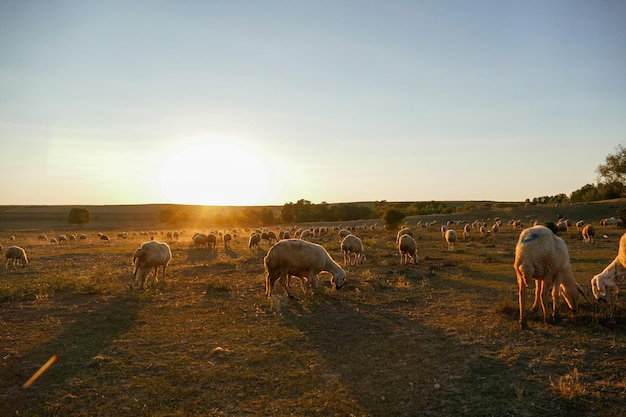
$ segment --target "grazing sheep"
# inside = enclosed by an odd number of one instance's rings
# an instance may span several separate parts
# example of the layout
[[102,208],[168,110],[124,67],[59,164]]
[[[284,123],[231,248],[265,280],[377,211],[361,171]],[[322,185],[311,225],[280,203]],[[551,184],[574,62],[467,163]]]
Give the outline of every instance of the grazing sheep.
[[618,280],[623,280],[626,275],[626,232],[620,239],[618,253],[616,257],[603,271],[596,275],[591,280],[591,284],[593,295],[596,300],[608,302],[616,301],[619,290],[617,283]]
[[453,251],[455,247],[455,243],[457,239],[457,235],[455,230],[453,229],[448,229],[447,231],[446,229],[444,236],[447,243],[448,249],[449,251]]
[[194,243],[197,248],[201,248],[208,247],[208,237],[206,234],[202,233],[196,233],[192,238]]
[[343,239],[343,238],[352,233],[348,230],[346,229],[342,229],[338,231],[338,236]]
[[216,234],[214,233],[209,233],[207,236],[207,246],[210,251],[217,251],[217,242],[218,238]]
[[304,240],[308,240],[312,238],[312,232],[309,230],[304,230],[299,234],[300,239]]
[[588,224],[582,227],[582,233],[583,241],[589,243],[593,243],[595,234],[595,229],[592,225]]
[[148,275],[153,271],[154,279],[154,284],[158,283],[158,268],[162,266],[162,278],[166,279],[166,271],[172,256],[170,248],[166,242],[149,241],[144,243],[133,253],[132,263],[134,267],[133,272],[133,282],[130,288],[134,288],[136,282],[141,282],[141,289],[145,289]]
[[396,244],[399,243],[400,238],[404,235],[408,235],[414,238],[414,235],[411,229],[407,228],[402,228],[402,229],[398,231],[396,239]]
[[47,235],[43,234],[39,234],[38,236],[38,240],[46,242],[48,241],[48,239]]
[[471,229],[471,225],[469,224],[465,224],[463,232],[463,238],[466,240],[468,240],[470,233]]
[[[344,265],[354,265],[357,263],[357,259],[361,265],[366,259],[364,252],[364,248],[362,240],[358,237],[354,235],[348,235],[342,240],[341,245],[341,249],[344,254]],[[351,255],[355,255],[353,261],[350,259]]]
[[398,243],[398,248],[400,255],[400,264],[412,263],[417,264],[418,262],[417,249],[417,245],[415,240],[409,235],[402,235]]
[[548,318],[545,301],[549,292],[552,292],[552,320],[556,321],[559,296],[562,287],[565,299],[570,309],[576,312],[580,294],[584,295],[582,288],[575,280],[571,269],[568,249],[563,239],[557,236],[549,229],[543,226],[534,226],[521,231],[516,247],[514,266],[517,278],[519,290],[518,294],[519,298],[520,324],[523,330],[527,328],[525,308],[526,289],[530,279],[536,280],[536,289],[543,312],[545,322],[548,323]]
[[7,270],[9,262],[12,262],[13,266],[17,267],[18,264],[24,267],[28,264],[28,260],[24,249],[20,247],[16,246],[11,246],[7,248],[5,255],[7,260],[5,264],[5,268]]
[[259,244],[261,240],[261,238],[260,234],[256,233],[252,233],[249,238],[248,246],[250,250],[254,247],[259,248]]
[[99,234],[100,238],[100,240],[106,243],[109,243],[110,241],[109,237],[107,235],[103,234]]
[[346,279],[346,272],[336,263],[325,249],[320,245],[298,239],[288,239],[280,241],[271,247],[264,259],[264,265],[267,273],[266,284],[266,296],[270,297],[276,281],[280,279],[281,285],[287,294],[291,296],[288,290],[288,280],[290,275],[298,277],[306,281],[308,286],[313,290],[317,288],[319,272],[328,272],[332,274],[331,282],[337,290],[341,289]]
[[58,235],[57,239],[59,244],[61,244],[63,242],[68,242],[66,235],[62,234],[60,235]]
[[225,233],[222,238],[224,245],[224,250],[227,251],[230,243],[232,239],[232,235],[229,233]]

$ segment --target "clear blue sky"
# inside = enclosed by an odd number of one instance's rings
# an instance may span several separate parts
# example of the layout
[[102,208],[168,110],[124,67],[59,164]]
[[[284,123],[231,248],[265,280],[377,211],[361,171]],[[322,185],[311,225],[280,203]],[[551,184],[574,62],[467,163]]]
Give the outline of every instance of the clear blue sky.
[[0,0],[0,204],[101,204],[170,203],[258,205],[278,204],[305,198],[314,202],[461,200],[521,201],[527,198],[571,192],[596,180],[595,168],[626,139],[626,2],[620,0],[496,1],[12,1]]

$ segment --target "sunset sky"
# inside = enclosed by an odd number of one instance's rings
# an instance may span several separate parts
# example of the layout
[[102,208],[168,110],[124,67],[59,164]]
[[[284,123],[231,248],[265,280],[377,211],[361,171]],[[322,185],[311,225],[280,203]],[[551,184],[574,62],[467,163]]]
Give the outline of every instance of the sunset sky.
[[217,205],[280,205],[303,198],[315,202],[462,200],[522,201],[527,198],[571,192],[597,180],[595,169],[626,140],[626,3],[618,0],[442,1],[126,1],[0,1],[0,204],[118,204],[173,203]]

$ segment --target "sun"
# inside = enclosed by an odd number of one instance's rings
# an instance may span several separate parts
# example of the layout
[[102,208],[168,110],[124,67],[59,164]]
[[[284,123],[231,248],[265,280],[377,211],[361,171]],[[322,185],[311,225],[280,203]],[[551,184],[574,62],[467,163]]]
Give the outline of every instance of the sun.
[[236,205],[243,206],[259,204],[270,191],[269,168],[261,155],[250,146],[227,141],[206,141],[193,143],[178,149],[170,149],[169,154],[165,156],[159,167],[159,179],[160,192],[166,202],[178,204],[213,205]]

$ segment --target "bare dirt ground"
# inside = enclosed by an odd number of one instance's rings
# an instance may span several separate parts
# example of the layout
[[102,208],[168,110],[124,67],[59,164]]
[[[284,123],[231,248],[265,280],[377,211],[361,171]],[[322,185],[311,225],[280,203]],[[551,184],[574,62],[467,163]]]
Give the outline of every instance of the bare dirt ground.
[[[626,319],[622,302],[612,309],[586,299],[575,316],[561,303],[561,322],[546,326],[538,313],[531,317],[529,331],[518,329],[517,286],[512,266],[514,246],[520,231],[504,230],[496,239],[474,236],[449,253],[437,229],[415,229],[420,259],[418,265],[401,265],[394,246],[395,234],[380,229],[361,232],[369,258],[364,265],[345,266],[349,278],[342,291],[333,290],[324,275],[318,293],[306,296],[294,286],[295,300],[278,294],[269,299],[265,295],[262,259],[269,246],[250,252],[243,236],[228,251],[219,246],[217,253],[192,247],[189,237],[170,242],[174,255],[167,279],[143,291],[130,289],[130,256],[142,239],[114,240],[108,245],[95,241],[73,246],[55,246],[37,242],[35,232],[19,238],[32,256],[28,268],[0,271],[0,416],[141,416],[221,415],[226,416],[430,416],[453,415],[484,416],[626,416]],[[588,290],[590,277],[604,268],[616,254],[620,230],[606,230],[607,238],[586,246],[574,231],[565,235],[577,280]],[[55,353],[58,360],[28,389],[21,385]],[[343,261],[335,234],[318,239],[342,265]]]

